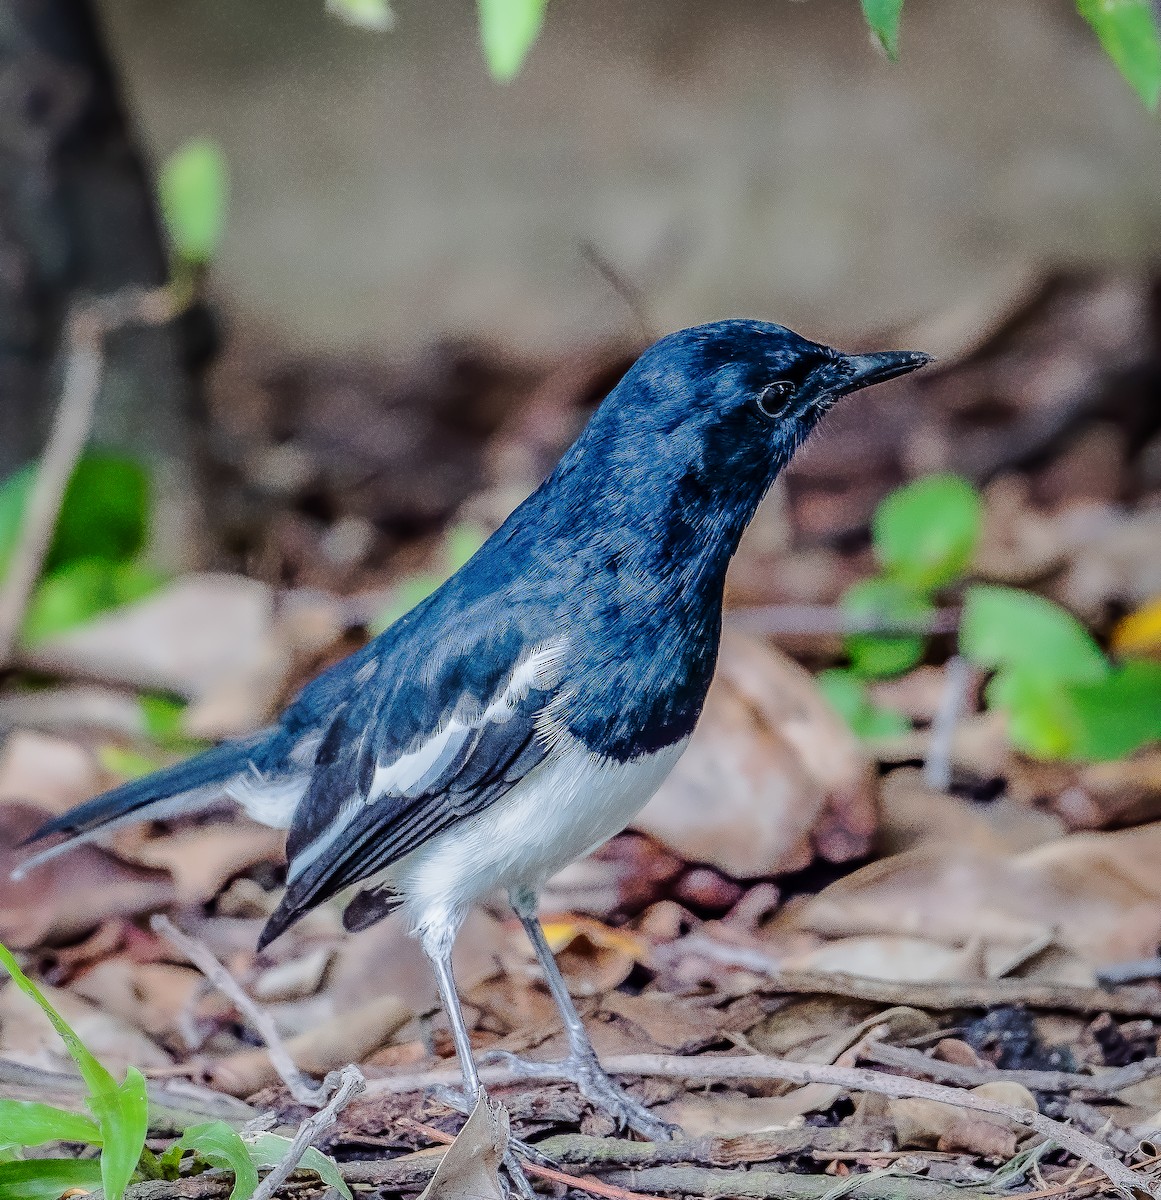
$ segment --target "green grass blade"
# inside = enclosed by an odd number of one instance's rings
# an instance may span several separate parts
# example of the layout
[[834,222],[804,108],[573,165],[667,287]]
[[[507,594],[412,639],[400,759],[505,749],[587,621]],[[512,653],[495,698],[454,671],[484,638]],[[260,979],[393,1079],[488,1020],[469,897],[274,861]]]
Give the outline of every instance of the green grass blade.
[[903,0],[862,0],[862,10],[867,23],[889,58],[894,61],[898,58],[899,38],[899,28],[903,4]]
[[247,1146],[236,1131],[223,1121],[213,1121],[188,1128],[176,1146],[194,1151],[213,1166],[233,1171],[235,1181],[229,1200],[249,1200],[258,1186],[259,1180],[257,1169]]
[[1149,0],[1077,0],[1077,10],[1094,31],[1106,52],[1149,110],[1156,111],[1161,93],[1161,34]]
[[0,1098],[0,1137],[5,1143],[27,1147],[54,1141],[78,1142],[93,1145],[101,1145],[101,1131],[90,1118],[42,1103]]
[[102,1141],[101,1174],[106,1200],[120,1200],[138,1164],[148,1128],[148,1105],[144,1078],[135,1068],[129,1068],[124,1084],[118,1085],[114,1078],[88,1050],[74,1032],[20,968],[10,951],[0,944],[0,962],[12,978],[15,985],[41,1008],[64,1043],[88,1089],[87,1103],[98,1125]]
[[34,1159],[0,1164],[0,1200],[58,1200],[63,1193],[73,1188],[91,1190],[101,1185],[102,1179],[100,1165],[96,1159]]

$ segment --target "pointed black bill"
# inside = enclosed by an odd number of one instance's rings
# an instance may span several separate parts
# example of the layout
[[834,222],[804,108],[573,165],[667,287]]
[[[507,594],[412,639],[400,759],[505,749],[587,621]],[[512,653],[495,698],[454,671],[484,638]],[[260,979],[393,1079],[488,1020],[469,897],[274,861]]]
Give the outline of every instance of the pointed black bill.
[[835,366],[836,390],[845,394],[909,373],[931,363],[933,357],[921,352],[887,351],[875,353],[843,356]]

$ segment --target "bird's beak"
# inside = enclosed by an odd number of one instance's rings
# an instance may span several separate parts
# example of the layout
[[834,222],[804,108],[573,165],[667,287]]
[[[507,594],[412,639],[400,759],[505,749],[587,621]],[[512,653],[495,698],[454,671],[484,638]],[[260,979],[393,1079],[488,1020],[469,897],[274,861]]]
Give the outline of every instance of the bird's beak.
[[921,352],[889,351],[876,353],[842,356],[831,368],[834,390],[841,394],[853,392],[911,372],[933,362],[932,356]]

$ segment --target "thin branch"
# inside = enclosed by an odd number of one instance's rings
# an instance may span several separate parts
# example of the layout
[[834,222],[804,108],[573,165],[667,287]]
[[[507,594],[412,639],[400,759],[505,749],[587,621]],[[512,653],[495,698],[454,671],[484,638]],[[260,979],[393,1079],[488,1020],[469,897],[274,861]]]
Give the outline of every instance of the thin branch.
[[833,1176],[767,1171],[735,1171],[690,1165],[686,1166],[660,1166],[611,1174],[610,1181],[646,1187],[666,1194],[735,1200],[741,1198],[791,1200],[821,1200],[840,1194],[838,1188],[849,1185],[851,1195],[858,1200],[949,1200],[997,1200],[996,1194],[977,1188],[952,1187],[939,1180],[903,1176],[890,1172],[873,1172],[854,1174],[838,1180]]
[[1110,1097],[1127,1088],[1161,1074],[1161,1058],[1153,1057],[1094,1075],[1060,1071],[1024,1070],[963,1066],[931,1058],[917,1050],[875,1042],[864,1047],[860,1054],[863,1059],[946,1084],[973,1087],[989,1082],[1008,1081],[1018,1083],[1033,1091],[1056,1093],[1069,1093],[1096,1098]]
[[950,785],[953,747],[956,728],[965,708],[972,679],[972,670],[966,659],[957,654],[952,656],[945,665],[945,680],[940,702],[932,723],[927,757],[923,768],[922,779],[924,784],[933,791],[945,792]]
[[1097,972],[1098,982],[1105,986],[1116,986],[1161,978],[1161,956],[1114,964],[1101,968]]
[[[627,1055],[608,1058],[603,1065],[612,1074],[658,1077],[703,1083],[770,1080],[799,1084],[822,1083],[850,1091],[871,1093],[897,1098],[927,1099],[997,1117],[1008,1123],[1036,1131],[1102,1171],[1122,1195],[1133,1200],[1134,1190],[1145,1186],[1151,1195],[1161,1200],[1161,1185],[1143,1183],[1105,1146],[1076,1129],[1032,1111],[991,1100],[977,1094],[929,1082],[857,1068],[797,1063],[763,1055],[686,1057],[658,1055]],[[438,1071],[379,1079],[370,1084],[372,1092],[407,1092],[424,1090],[455,1078],[449,1071]],[[509,1067],[481,1067],[481,1079],[487,1086],[517,1083],[521,1077]]]
[[167,288],[147,289],[131,287],[78,309],[67,322],[66,337],[68,346],[62,389],[47,444],[42,454],[19,537],[0,591],[0,668],[10,664],[28,606],[48,553],[67,487],[89,437],[105,367],[104,340],[108,333],[131,323],[158,324],[174,315],[174,300]]
[[958,608],[941,608],[930,614],[914,617],[888,617],[875,614],[856,614],[847,612],[838,606],[802,604],[798,605],[771,605],[733,609],[726,614],[727,624],[757,634],[814,636],[862,633],[887,635],[952,633],[958,629],[960,613]]
[[271,1016],[257,1004],[226,969],[207,946],[179,929],[163,914],[155,914],[150,922],[154,932],[165,938],[185,955],[219,991],[229,998],[258,1034],[266,1048],[275,1069],[297,1103],[317,1108],[325,1103],[330,1091],[326,1083],[316,1086],[300,1071],[287,1050]]
[[263,1180],[253,1194],[251,1200],[270,1200],[296,1169],[313,1142],[335,1123],[339,1114],[355,1096],[365,1090],[366,1082],[362,1072],[355,1065],[347,1065],[340,1071],[336,1088],[325,1106],[302,1122],[285,1156]]

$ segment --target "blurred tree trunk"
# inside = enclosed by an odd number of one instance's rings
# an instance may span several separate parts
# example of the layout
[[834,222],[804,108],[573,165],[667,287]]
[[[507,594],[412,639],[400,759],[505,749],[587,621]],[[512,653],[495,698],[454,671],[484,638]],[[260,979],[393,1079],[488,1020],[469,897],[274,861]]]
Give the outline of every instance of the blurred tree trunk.
[[[149,176],[134,141],[93,9],[85,0],[0,0],[0,475],[39,453],[55,402],[60,373],[58,354],[62,322],[71,302],[86,295],[111,291],[129,283],[156,284],[166,279],[166,264]],[[126,331],[110,341],[107,378],[98,406],[94,440],[153,459],[170,457],[183,448],[182,430],[190,384],[182,363],[179,331],[169,328]]]

